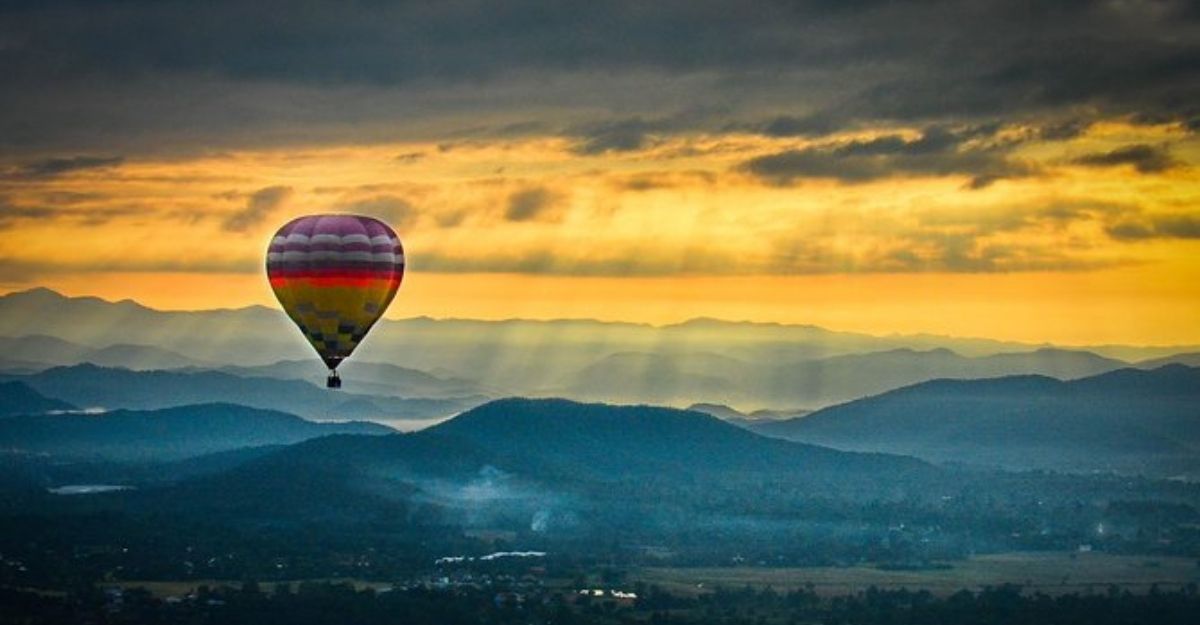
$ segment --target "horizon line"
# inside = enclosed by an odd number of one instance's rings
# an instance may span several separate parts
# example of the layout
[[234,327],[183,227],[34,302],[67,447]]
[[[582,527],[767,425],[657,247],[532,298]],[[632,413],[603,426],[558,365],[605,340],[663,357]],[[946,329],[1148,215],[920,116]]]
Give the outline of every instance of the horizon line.
[[[385,317],[381,320],[396,322],[419,321],[495,323],[588,323],[606,325],[620,325],[654,329],[669,329],[704,322],[790,329],[813,329],[830,333],[883,339],[928,338],[989,342],[1007,345],[1038,348],[1070,348],[1082,351],[1107,348],[1200,350],[1199,343],[1056,343],[1049,341],[1026,341],[999,339],[990,337],[937,334],[927,332],[907,333],[894,332],[878,334],[860,331],[840,330],[814,324],[728,319],[709,316],[698,316],[675,322],[659,324],[626,320],[608,320],[586,317],[554,317],[542,318],[520,317],[489,318],[453,317],[434,317],[426,314],[412,317]],[[245,306],[192,309],[163,309],[149,306],[132,298],[112,300],[96,295],[68,295],[49,287],[42,285],[0,293],[0,299],[43,292],[68,300],[94,300],[112,305],[131,304],[156,313],[202,313],[265,310],[284,314],[283,308],[258,304],[250,304]]]

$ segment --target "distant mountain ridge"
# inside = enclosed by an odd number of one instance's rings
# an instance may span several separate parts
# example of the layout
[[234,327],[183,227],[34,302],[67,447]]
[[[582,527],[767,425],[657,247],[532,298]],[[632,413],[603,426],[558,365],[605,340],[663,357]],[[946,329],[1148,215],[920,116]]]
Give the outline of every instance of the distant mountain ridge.
[[[352,359],[342,364],[339,368],[343,381],[343,391],[353,393],[366,393],[402,397],[439,398],[461,398],[467,396],[480,396],[484,393],[475,382],[458,378],[447,379],[420,370],[383,363],[366,362]],[[279,379],[297,379],[310,381],[318,378],[324,368],[322,364],[311,359],[303,360],[286,360],[270,364],[249,367],[225,366],[214,370],[244,377],[265,377]]]
[[266,445],[285,445],[332,434],[382,435],[395,432],[379,424],[360,422],[316,423],[282,412],[228,404],[203,404],[148,411],[121,410],[90,415],[68,414],[11,417],[0,421],[0,448],[24,453],[45,454],[78,460],[131,461],[154,461],[177,460],[213,453]]
[[63,411],[78,410],[76,406],[67,402],[47,397],[39,393],[28,385],[19,381],[0,382],[0,417],[7,417],[15,415],[42,414],[54,411]]
[[752,429],[763,434],[848,450],[885,452],[916,456],[928,460],[997,465],[1014,469],[1113,470],[1169,475],[1178,472],[1200,472],[1200,370],[1175,364],[1148,371],[1128,368],[1070,381],[1027,375],[980,380],[932,380],[821,410],[803,418],[755,424]]
[[64,366],[87,363],[103,366],[114,366],[138,370],[161,369],[202,366],[207,363],[168,350],[148,345],[114,344],[98,348],[86,346],[50,336],[36,334],[16,337],[0,337],[0,366],[7,362],[17,362],[25,365]]
[[886,351],[849,354],[783,364],[736,359],[709,354],[677,354],[622,353],[609,356],[584,369],[558,391],[576,398],[606,399],[618,388],[626,392],[618,398],[628,401],[641,400],[656,403],[678,403],[691,400],[722,404],[790,406],[824,406],[936,378],[985,378],[1017,374],[1040,374],[1066,379],[1084,377],[1129,366],[1125,362],[1082,351],[1043,348],[1031,352],[1007,353],[968,358],[944,347],[925,351],[901,348]]
[[[585,400],[686,406],[699,402],[727,404],[742,410],[813,409],[938,377],[984,377],[1033,372],[1068,379],[1126,366],[1126,362],[1200,351],[1198,346],[1163,347],[1097,346],[1094,352],[1009,342],[924,335],[876,336],[827,330],[814,326],[698,319],[666,326],[581,320],[532,321],[522,320],[491,321],[415,318],[381,321],[345,366],[362,368],[361,376],[345,376],[347,388],[363,394],[450,399],[456,395],[566,397]],[[36,333],[97,351],[87,357],[130,368],[164,368],[196,360],[195,368],[226,369],[239,375],[310,379],[295,372],[312,362],[319,382],[319,367],[311,349],[281,311],[263,307],[202,311],[157,311],[130,301],[109,302],[95,298],[69,298],[43,288],[0,296],[0,336],[14,339]],[[0,366],[27,373],[47,359],[34,349],[22,352],[31,358],[0,358]],[[140,346],[153,346],[154,353],[142,352]]]
[[750,427],[760,422],[800,417],[810,413],[812,411],[799,409],[785,410],[758,410],[748,413],[743,413],[723,404],[697,403],[689,406],[685,410],[700,412],[716,417],[726,422],[743,427]]
[[1200,367],[1200,352],[1193,352],[1189,353],[1181,353],[1163,357],[1146,360],[1136,363],[1137,368],[1150,369],[1158,368],[1169,364],[1180,364],[1192,367]]
[[101,407],[105,408],[154,409],[219,400],[262,409],[277,409],[314,420],[348,420],[425,419],[449,416],[479,402],[475,399],[407,399],[330,391],[300,380],[243,377],[215,371],[134,371],[83,364],[69,367],[57,367],[29,375],[9,378],[19,380],[46,396],[56,398],[84,408]]

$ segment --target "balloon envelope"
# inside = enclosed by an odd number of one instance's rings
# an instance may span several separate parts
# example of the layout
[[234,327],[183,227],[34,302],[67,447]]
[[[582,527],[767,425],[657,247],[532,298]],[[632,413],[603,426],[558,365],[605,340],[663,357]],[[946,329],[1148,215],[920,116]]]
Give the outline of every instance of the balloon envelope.
[[284,225],[273,237],[267,255],[267,274],[274,293],[289,316],[297,325],[331,370],[350,355],[391,303],[402,281],[405,263],[402,245],[396,233],[384,223],[371,217],[334,214],[300,217]]

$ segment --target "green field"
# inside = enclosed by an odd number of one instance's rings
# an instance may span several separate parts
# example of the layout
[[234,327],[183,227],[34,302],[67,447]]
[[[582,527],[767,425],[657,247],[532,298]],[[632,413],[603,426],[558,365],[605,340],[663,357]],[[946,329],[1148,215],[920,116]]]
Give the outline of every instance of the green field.
[[839,595],[858,592],[872,586],[889,589],[928,590],[937,594],[949,594],[965,588],[972,590],[1006,583],[1049,594],[1103,592],[1112,585],[1135,592],[1144,592],[1155,584],[1165,590],[1200,582],[1200,562],[1191,558],[1111,555],[1098,553],[1050,553],[1038,552],[979,556],[969,560],[949,562],[950,569],[911,571],[890,571],[867,567],[770,568],[748,567],[714,568],[647,568],[633,571],[629,579],[658,585],[675,594],[696,594],[709,591],[716,587],[739,588],[747,585],[759,588],[769,586],[780,591],[811,586],[820,594]]

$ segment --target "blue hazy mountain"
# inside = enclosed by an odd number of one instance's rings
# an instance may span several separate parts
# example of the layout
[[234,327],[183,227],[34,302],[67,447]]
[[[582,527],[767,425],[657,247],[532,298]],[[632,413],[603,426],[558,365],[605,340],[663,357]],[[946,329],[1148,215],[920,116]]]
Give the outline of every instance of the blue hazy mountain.
[[761,422],[779,420],[800,417],[810,413],[812,411],[803,409],[783,410],[756,410],[747,414],[722,404],[702,403],[695,403],[685,409],[698,412],[716,417],[728,423],[748,428]]
[[624,407],[555,400],[504,399],[480,406],[437,426],[419,432],[376,437],[329,436],[294,445],[250,461],[227,472],[131,496],[131,505],[153,509],[206,510],[229,514],[305,520],[339,518],[411,518],[414,507],[429,506],[464,523],[463,514],[473,524],[530,517],[569,501],[573,510],[585,508],[607,515],[645,514],[645,492],[628,501],[619,500],[630,484],[675,488],[705,482],[722,491],[747,479],[761,485],[778,481],[819,492],[890,494],[907,483],[941,473],[921,461],[893,455],[852,453],[763,437],[701,413],[643,406]]
[[[352,359],[340,365],[339,371],[343,380],[343,390],[349,392],[404,397],[437,398],[460,398],[475,396],[483,400],[483,392],[476,383],[459,378],[444,378],[416,369],[383,363],[366,362]],[[216,370],[244,377],[263,377],[281,379],[297,379],[310,381],[318,378],[324,370],[323,365],[313,359],[287,360],[270,364],[246,367],[236,366],[225,366]]]
[[55,411],[77,410],[77,407],[67,402],[46,397],[23,382],[15,381],[0,382],[0,417],[6,417],[14,415],[39,414]]
[[627,476],[640,474],[682,471],[690,473],[731,470],[804,472],[901,470],[918,468],[921,464],[908,458],[867,454],[849,454],[824,448],[768,439],[699,412],[644,406],[615,406],[572,402],[558,399],[507,399],[488,403],[431,428],[429,432],[465,439],[504,458],[531,459],[569,473],[580,471],[593,475]]
[[1041,376],[1014,376],[983,380],[934,380],[824,409],[798,419],[756,424],[753,428],[760,433],[842,449],[906,454],[931,460],[996,465],[1012,468],[1045,468],[1087,471],[1096,470],[1140,471],[1155,474],[1193,473],[1200,469],[1200,369],[1171,364],[1154,370],[1124,369],[1068,382]]
[[843,355],[780,364],[775,360],[746,360],[705,353],[660,354],[648,353],[621,353],[606,357],[581,370],[557,390],[570,397],[663,403],[703,402],[778,406],[820,406],[841,402],[936,378],[984,378],[1023,373],[1044,375],[1065,379],[1084,377],[1128,366],[1125,362],[1082,351],[1045,348],[1032,351],[967,357],[945,348],[923,350],[903,349]]
[[332,434],[381,435],[395,433],[388,427],[368,422],[317,423],[283,412],[257,409],[230,404],[203,404],[148,411],[119,410],[100,414],[64,414],[11,417],[0,421],[0,446],[10,452],[51,455],[59,459],[128,462],[176,460],[219,452],[269,445],[285,445]]
[[86,363],[139,370],[158,369],[167,369],[202,366],[204,362],[161,348],[148,345],[114,344],[101,347],[90,347],[50,336],[36,334],[17,337],[0,337],[0,368],[29,368],[44,369],[50,367]]
[[266,409],[278,410],[317,420],[387,419],[424,419],[448,416],[476,404],[476,398],[454,399],[410,399],[343,392],[332,392],[305,381],[246,377],[215,371],[135,371],[84,364],[68,367],[58,367],[17,378],[44,395],[62,400],[81,407],[156,409],[189,404],[219,401]]
[[718,418],[728,422],[732,422],[748,420],[749,416],[729,406],[721,404],[705,403],[694,403],[687,407],[686,410],[704,413]]
[[1136,363],[1137,367],[1145,369],[1153,369],[1172,364],[1179,364],[1192,367],[1200,367],[1200,352],[1191,352],[1189,353],[1181,353],[1163,357],[1140,361]]
[[[744,410],[814,408],[938,377],[984,377],[1032,372],[1067,379],[1125,366],[1123,362],[1198,351],[1197,346],[1153,347],[1098,346],[1089,350],[1058,350],[1042,345],[924,335],[878,336],[832,331],[813,326],[698,320],[666,326],[581,320],[537,321],[520,320],[494,321],[416,318],[400,320],[383,319],[347,365],[378,363],[424,372],[447,382],[461,381],[487,395],[567,396],[607,401],[663,403],[684,406],[697,402],[724,403]],[[0,296],[0,336],[45,335],[98,350],[113,345],[150,346],[213,366],[259,367],[283,361],[318,361],[283,312],[263,307],[204,311],[156,311],[131,301],[109,302],[100,299],[65,297],[46,288]],[[371,394],[391,394],[369,370],[365,367],[361,391]]]

